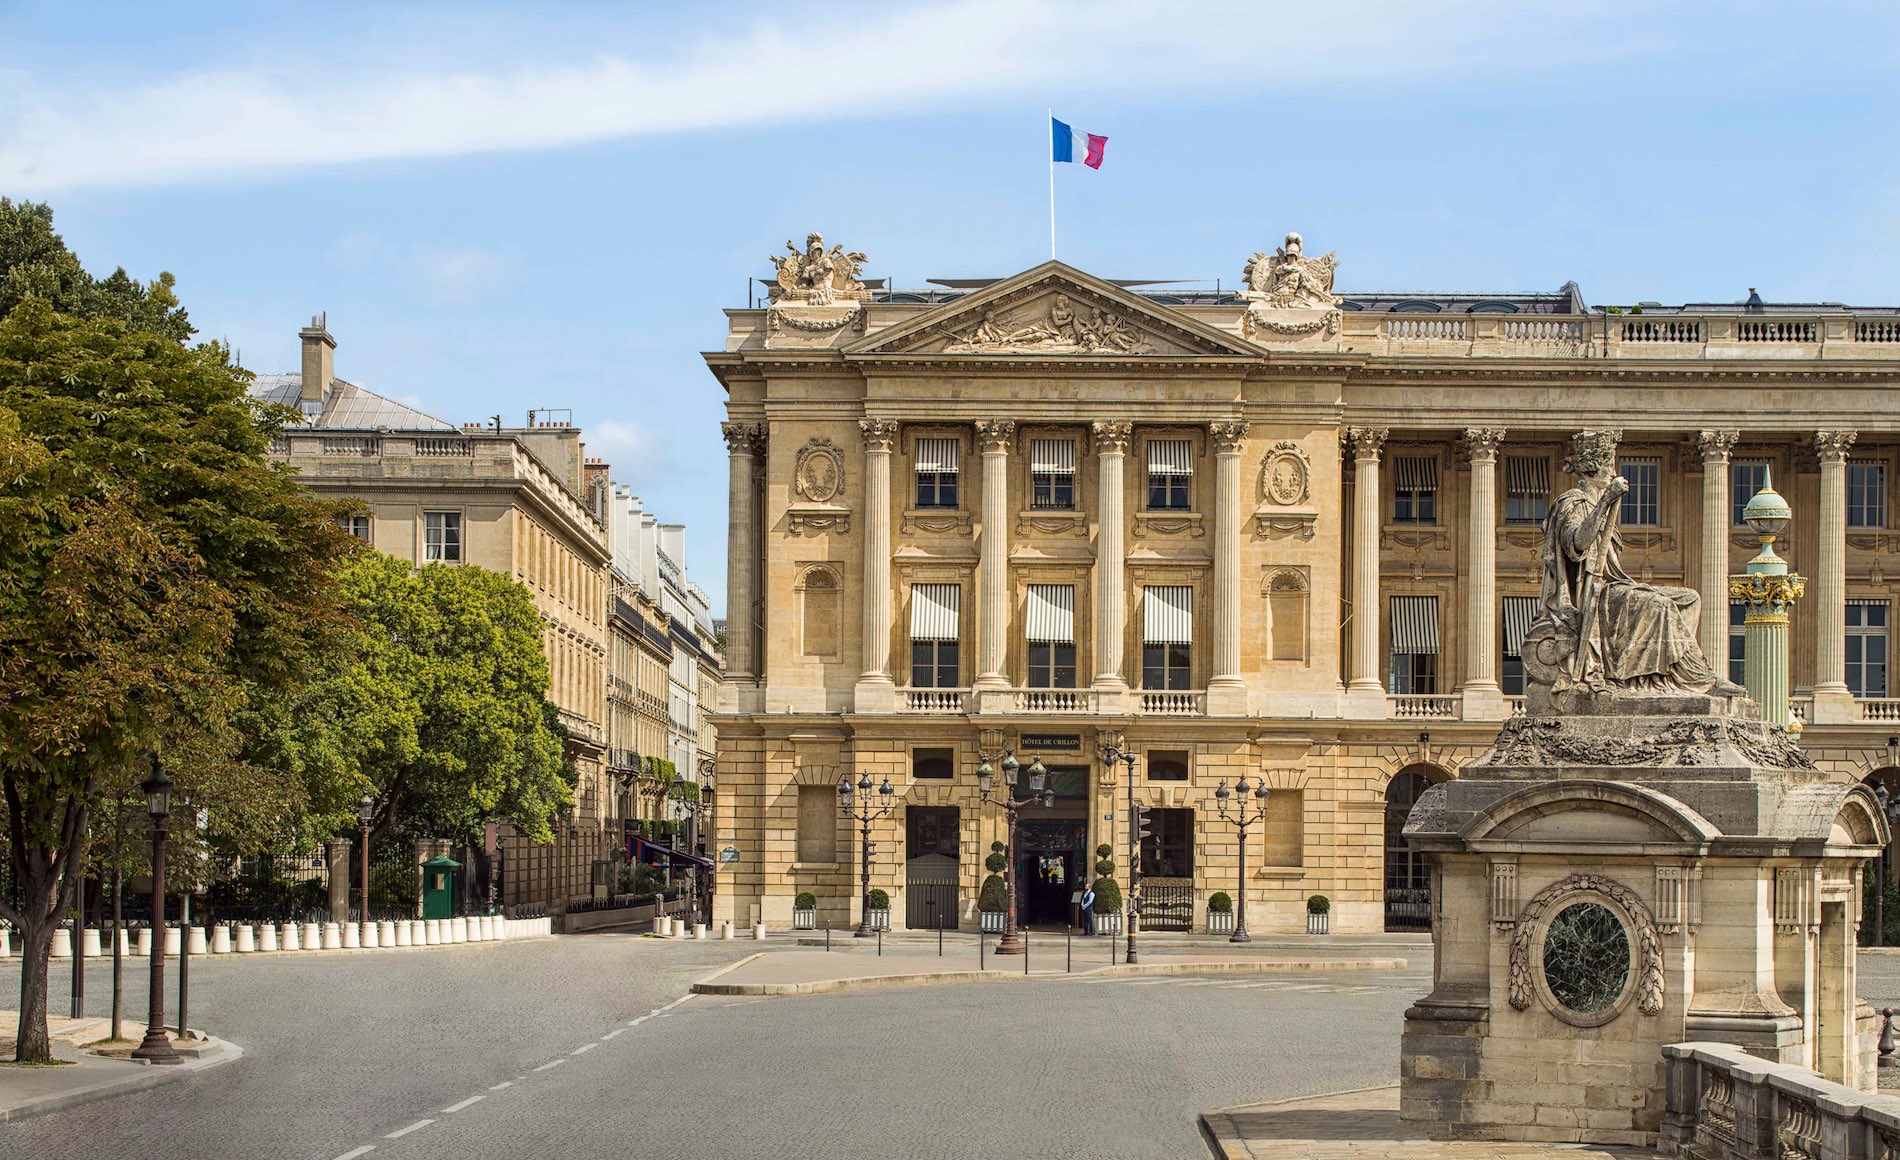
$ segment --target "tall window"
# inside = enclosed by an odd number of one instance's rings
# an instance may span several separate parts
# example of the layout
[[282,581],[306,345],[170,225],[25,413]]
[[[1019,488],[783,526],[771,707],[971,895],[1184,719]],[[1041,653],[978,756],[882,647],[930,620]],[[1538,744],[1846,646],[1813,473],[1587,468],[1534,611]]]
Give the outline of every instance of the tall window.
[[1147,441],[1148,467],[1148,508],[1152,510],[1187,510],[1190,506],[1189,486],[1192,474],[1193,445],[1190,439],[1158,439]]
[[1849,527],[1881,528],[1885,526],[1885,510],[1884,463],[1872,460],[1850,460],[1846,466],[1847,496],[1848,500],[1847,523]]
[[1391,658],[1389,692],[1399,695],[1424,695],[1436,693],[1436,668],[1439,651],[1437,598],[1433,596],[1392,596],[1391,601]]
[[1660,483],[1661,461],[1657,458],[1633,458],[1620,461],[1619,472],[1629,487],[1621,501],[1619,521],[1623,526],[1660,527]]
[[954,508],[958,507],[959,441],[955,438],[918,438],[915,467],[917,508]]
[[1738,685],[1744,685],[1746,637],[1745,625],[1746,605],[1744,601],[1731,601],[1729,605],[1728,626],[1729,658],[1729,680]]
[[1028,688],[1072,689],[1076,686],[1074,630],[1074,585],[1037,585],[1033,584],[1028,587],[1025,623],[1028,658]]
[[954,584],[913,584],[911,591],[911,686],[915,688],[955,688],[959,686],[959,627],[960,587]]
[[1520,525],[1540,525],[1545,517],[1551,492],[1549,458],[1512,456],[1505,459],[1506,523]]
[[1194,822],[1194,810],[1185,808],[1154,808],[1149,811],[1152,822],[1150,835],[1141,842],[1141,869],[1144,876],[1185,878],[1193,875],[1192,855]]
[[363,542],[369,542],[371,538],[371,524],[369,515],[349,515],[336,517],[337,526],[346,532]]
[[1050,510],[1073,510],[1075,506],[1075,442],[1068,439],[1032,439],[1031,447],[1032,508]]
[[424,558],[426,562],[460,562],[462,558],[462,517],[461,512],[431,511],[424,513]]
[[1521,654],[1524,638],[1532,621],[1536,617],[1540,601],[1537,597],[1506,596],[1503,600],[1503,621],[1504,635],[1500,682],[1503,694],[1510,696],[1522,696],[1525,692],[1526,677]]
[[1184,690],[1191,687],[1192,619],[1192,587],[1184,585],[1148,585],[1143,590],[1143,659],[1142,688],[1153,690]]
[[1399,456],[1394,459],[1394,523],[1435,524],[1436,520],[1435,502],[1438,485],[1438,462],[1435,457],[1417,456]]
[[1745,526],[1744,513],[1747,504],[1766,482],[1770,463],[1766,460],[1740,460],[1731,465],[1731,488],[1732,526],[1739,527]]
[[1855,697],[1882,698],[1888,696],[1887,673],[1888,643],[1888,606],[1887,601],[1849,601],[1846,610],[1846,635],[1845,639],[1846,683]]

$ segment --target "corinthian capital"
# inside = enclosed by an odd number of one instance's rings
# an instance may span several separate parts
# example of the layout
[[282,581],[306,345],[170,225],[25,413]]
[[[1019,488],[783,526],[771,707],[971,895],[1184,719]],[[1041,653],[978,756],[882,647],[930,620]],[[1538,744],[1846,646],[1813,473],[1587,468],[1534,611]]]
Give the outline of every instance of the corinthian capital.
[[1125,421],[1094,421],[1091,426],[1091,434],[1098,453],[1126,453],[1132,437],[1132,423]]
[[1726,464],[1739,438],[1739,433],[1735,431],[1702,430],[1697,434],[1696,444],[1704,466],[1718,466]]
[[1016,424],[1014,420],[979,420],[974,424],[980,449],[985,453],[993,451],[1007,452],[1013,440]]
[[885,418],[868,418],[859,419],[859,425],[866,451],[892,451],[898,429],[898,421]]
[[1495,462],[1498,451],[1506,435],[1505,429],[1483,428],[1467,428],[1462,433],[1460,447],[1469,462]]
[[1209,430],[1217,454],[1229,454],[1238,452],[1249,427],[1247,421],[1235,420],[1218,420],[1209,423]]
[[1390,429],[1383,427],[1347,427],[1343,434],[1343,440],[1348,451],[1354,459],[1378,460]]
[[767,437],[766,427],[763,423],[729,421],[722,423],[722,432],[730,452],[736,454],[756,455],[765,449]]
[[1824,464],[1837,464],[1844,463],[1849,450],[1857,438],[1857,432],[1840,430],[1824,430],[1816,432],[1813,438],[1814,451],[1819,461]]

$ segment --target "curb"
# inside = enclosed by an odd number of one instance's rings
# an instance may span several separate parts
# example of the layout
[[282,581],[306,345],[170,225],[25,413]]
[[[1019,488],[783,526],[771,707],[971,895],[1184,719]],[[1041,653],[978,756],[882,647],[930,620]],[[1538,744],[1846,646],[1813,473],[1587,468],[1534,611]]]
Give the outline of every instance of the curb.
[[1218,973],[1246,974],[1305,973],[1404,969],[1408,963],[1403,959],[1315,960],[1293,961],[1231,961],[1204,963],[1139,964],[1096,968],[1090,971],[1031,974],[993,969],[946,971],[891,975],[873,975],[789,983],[722,983],[714,981],[761,956],[763,951],[708,975],[691,986],[692,993],[731,996],[792,996],[834,993],[846,990],[1016,980],[1027,982],[1087,978]]
[[[1316,1100],[1363,1093],[1391,1090],[1400,1086],[1394,1083],[1324,1092],[1277,1100],[1219,1108],[1197,1114],[1196,1121],[1201,1135],[1215,1160],[1248,1160],[1256,1155],[1247,1143],[1247,1138],[1239,1134],[1231,1118],[1235,1113],[1302,1104]],[[1226,1119],[1225,1132],[1213,1122],[1217,1118]]]
[[9,1106],[0,1106],[0,1123],[14,1123],[125,1093],[142,1090],[218,1067],[241,1058],[245,1052],[238,1045],[206,1035],[207,1044],[218,1044],[217,1053],[188,1060],[177,1066],[143,1066],[137,1071],[68,1091]]

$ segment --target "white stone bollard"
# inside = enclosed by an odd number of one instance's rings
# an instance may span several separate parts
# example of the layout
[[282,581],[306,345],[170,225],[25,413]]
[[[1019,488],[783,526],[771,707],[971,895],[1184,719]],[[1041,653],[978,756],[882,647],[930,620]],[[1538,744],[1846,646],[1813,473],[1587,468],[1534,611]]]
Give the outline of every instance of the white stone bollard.
[[188,943],[191,955],[204,955],[208,953],[208,948],[205,929],[201,927],[192,927],[189,931],[189,939]]
[[652,928],[651,933],[656,936],[664,937],[667,932],[667,918],[663,915],[656,915],[652,920]]
[[325,950],[332,950],[341,949],[342,945],[341,932],[341,924],[333,922],[323,923],[321,947]]
[[692,929],[692,938],[695,940],[705,940],[708,938],[706,925],[702,923],[694,923]]
[[360,945],[365,949],[375,949],[379,947],[379,925],[374,922],[360,923]]
[[724,941],[732,941],[734,938],[734,931],[732,922],[728,920],[721,923],[721,931],[720,938]]
[[458,917],[452,920],[452,943],[464,943],[468,941],[468,920],[464,917]]
[[71,959],[73,955],[71,936],[69,930],[62,926],[54,929],[50,957],[54,959]]
[[183,945],[181,930],[177,927],[168,925],[164,931],[164,956],[170,958],[175,958],[179,956]]
[[301,943],[302,927],[300,923],[283,923],[280,935],[280,948],[285,951],[298,951],[302,949]]
[[441,920],[431,919],[425,920],[424,929],[425,945],[440,945],[442,940]]
[[358,924],[351,922],[347,922],[341,925],[341,949],[361,949],[360,932]]
[[241,924],[237,928],[235,949],[236,953],[254,953],[257,949],[255,929],[251,924]]
[[211,954],[227,954],[232,953],[232,943],[230,929],[227,925],[220,925],[212,929],[210,950]]
[[301,948],[306,951],[314,951],[322,948],[323,936],[323,924],[316,922],[307,922],[302,925],[301,936]]
[[396,946],[396,922],[389,920],[378,923],[378,935],[379,945],[384,948],[392,948]]
[[408,947],[412,945],[411,934],[411,924],[409,920],[399,920],[394,923],[394,940],[393,945],[399,947]]
[[0,959],[10,958],[12,954],[11,945],[11,929],[7,927],[0,927]]
[[257,940],[256,944],[258,952],[277,952],[280,948],[278,933],[278,928],[275,924],[265,923],[258,926]]
[[495,937],[494,929],[496,920],[491,916],[481,916],[478,920],[479,936],[482,941],[493,941]]
[[153,934],[150,927],[138,929],[136,944],[136,954],[138,958],[147,959],[151,956],[153,944]]
[[86,927],[83,931],[81,942],[81,948],[85,957],[93,960],[102,956],[101,932],[96,928]]
[[764,940],[767,935],[766,925],[763,923],[756,923],[753,928],[753,936],[755,940]]

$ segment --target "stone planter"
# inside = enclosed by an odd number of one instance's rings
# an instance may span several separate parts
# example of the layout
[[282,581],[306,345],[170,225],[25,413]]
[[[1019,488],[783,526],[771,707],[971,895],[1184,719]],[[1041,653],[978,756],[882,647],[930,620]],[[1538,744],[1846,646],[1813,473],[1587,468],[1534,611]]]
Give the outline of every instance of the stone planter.
[[1329,913],[1318,913],[1308,912],[1307,917],[1307,934],[1322,935],[1329,933]]
[[888,931],[892,928],[889,908],[869,910],[870,924],[873,930]]
[[1235,930],[1236,913],[1232,910],[1225,912],[1208,911],[1206,933],[1211,934],[1230,934]]
[[1000,934],[1005,930],[1005,912],[982,911],[980,915],[981,929],[983,933]]
[[814,908],[804,910],[793,910],[793,930],[816,930],[816,912]]
[[1094,914],[1095,929],[1098,935],[1121,935],[1123,927],[1123,916],[1121,912],[1098,912]]

